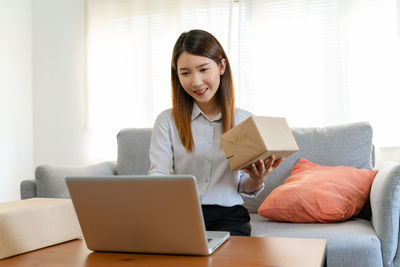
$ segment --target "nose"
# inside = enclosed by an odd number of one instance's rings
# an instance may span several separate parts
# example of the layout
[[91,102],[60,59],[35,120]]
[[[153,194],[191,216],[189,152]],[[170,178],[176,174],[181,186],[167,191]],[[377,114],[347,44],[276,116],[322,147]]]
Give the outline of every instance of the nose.
[[203,81],[202,82],[202,78],[200,74],[194,74],[192,77],[192,86],[196,88],[197,88],[202,85]]

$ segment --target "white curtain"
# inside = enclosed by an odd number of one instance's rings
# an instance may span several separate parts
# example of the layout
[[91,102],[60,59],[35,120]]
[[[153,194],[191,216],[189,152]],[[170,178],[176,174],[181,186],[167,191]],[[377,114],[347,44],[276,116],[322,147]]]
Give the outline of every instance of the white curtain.
[[121,128],[138,127],[152,127],[156,116],[163,110],[171,107],[170,65],[173,47],[176,40],[182,32],[195,28],[203,29],[213,33],[223,44],[229,45],[230,31],[231,0],[206,0],[198,1],[176,0],[87,0],[87,54],[88,104],[88,125],[91,135],[91,161],[97,161],[116,158],[116,143],[115,136]]
[[374,143],[379,146],[392,147],[400,146],[399,101],[400,42],[399,21],[395,0],[218,0],[203,1],[121,0],[87,0],[88,14],[88,124],[92,134],[92,160],[109,158],[115,160],[115,134],[122,127],[151,127],[158,113],[171,106],[170,87],[170,63],[173,44],[181,32],[195,28],[205,29],[216,36],[227,51],[231,62],[235,84],[237,105],[258,115],[286,117],[292,127],[323,126],[359,121],[369,121],[374,129]]

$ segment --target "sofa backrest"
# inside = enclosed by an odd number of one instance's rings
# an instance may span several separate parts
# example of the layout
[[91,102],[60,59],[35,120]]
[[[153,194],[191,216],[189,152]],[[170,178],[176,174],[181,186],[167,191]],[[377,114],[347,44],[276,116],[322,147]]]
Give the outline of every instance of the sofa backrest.
[[36,197],[49,198],[68,198],[70,197],[68,189],[65,182],[65,177],[72,176],[97,176],[116,175],[116,168],[114,162],[102,162],[102,163],[90,165],[80,166],[67,166],[45,165],[41,165],[36,168],[35,173],[35,182],[37,191],[36,193]]
[[149,154],[149,150],[151,138],[151,128],[128,128],[120,130],[117,136],[118,151],[117,162],[117,175],[130,175],[147,174],[148,170],[150,166]]
[[[286,159],[274,172],[270,174],[266,182],[266,188],[257,198],[245,199],[245,205],[250,212],[256,212],[258,207],[270,192],[276,187],[282,184],[289,176],[292,169],[296,162],[301,158],[305,158],[318,164],[331,166],[338,165],[370,169],[373,167],[372,133],[372,128],[369,123],[364,122],[320,128],[291,128],[300,150]],[[151,129],[122,129],[117,136],[118,148],[117,172],[119,175],[130,174],[146,174],[150,164],[148,155],[151,136]]]

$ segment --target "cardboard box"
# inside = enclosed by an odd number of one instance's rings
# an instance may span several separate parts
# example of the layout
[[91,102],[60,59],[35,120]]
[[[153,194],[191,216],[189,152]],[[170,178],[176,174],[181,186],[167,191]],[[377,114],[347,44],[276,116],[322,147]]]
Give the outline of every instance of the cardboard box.
[[221,143],[232,170],[236,170],[241,169],[260,159],[265,159],[274,154],[276,158],[287,157],[299,150],[297,144],[285,118],[275,117],[252,116],[225,133],[220,138]]
[[6,258],[12,256],[34,250],[71,240],[82,237],[82,233],[80,227],[71,199],[51,198],[30,198],[32,199],[21,200],[3,203],[0,203],[0,259]]

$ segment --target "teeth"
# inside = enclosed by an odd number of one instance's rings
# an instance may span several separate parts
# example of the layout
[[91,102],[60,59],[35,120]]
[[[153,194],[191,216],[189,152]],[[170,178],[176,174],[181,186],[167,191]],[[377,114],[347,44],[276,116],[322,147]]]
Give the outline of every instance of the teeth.
[[206,88],[200,91],[197,92],[200,93],[200,94],[206,91],[208,89]]

